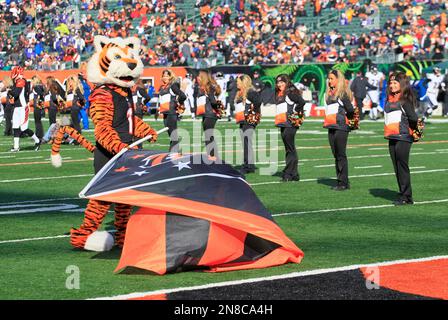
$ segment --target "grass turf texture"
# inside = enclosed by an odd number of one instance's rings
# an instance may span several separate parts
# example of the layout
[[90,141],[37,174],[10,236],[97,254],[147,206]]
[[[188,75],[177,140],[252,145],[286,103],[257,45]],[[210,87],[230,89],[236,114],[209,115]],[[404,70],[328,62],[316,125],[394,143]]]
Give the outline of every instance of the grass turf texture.
[[[67,237],[63,238],[7,243],[3,241],[9,240],[64,235],[72,226],[79,227],[83,216],[82,211],[66,212],[50,209],[54,205],[71,204],[77,209],[85,208],[86,200],[76,198],[78,193],[89,181],[93,172],[91,154],[78,146],[62,146],[61,156],[67,158],[60,169],[53,168],[49,162],[50,146],[45,144],[39,152],[32,151],[33,140],[26,138],[21,140],[21,152],[9,153],[13,138],[0,136],[0,214],[12,210],[24,210],[35,207],[5,207],[19,204],[23,201],[36,201],[42,199],[55,199],[38,205],[49,209],[43,212],[0,215],[2,230],[0,237],[0,255],[2,259],[2,270],[0,274],[0,299],[81,299],[163,289],[266,276],[306,270],[400,259],[407,259],[448,254],[448,203],[431,203],[422,205],[334,211],[274,217],[276,221],[287,235],[306,253],[301,264],[289,264],[272,268],[221,273],[187,272],[162,276],[113,274],[121,252],[116,250],[106,253],[86,252],[72,249]],[[306,182],[278,183],[280,176],[247,175],[250,184],[273,182],[252,187],[258,196],[272,214],[342,208],[387,205],[396,198],[397,184],[394,174],[381,176],[377,174],[394,173],[387,147],[387,141],[382,139],[382,122],[361,122],[361,131],[350,133],[348,145],[349,176],[375,175],[371,177],[351,178],[351,190],[343,192],[330,191],[330,186],[334,184],[335,167],[314,167],[334,164],[325,131],[318,122],[305,122],[304,126],[299,130],[296,139],[300,161],[301,180],[318,179]],[[426,128],[424,141],[413,145],[410,160],[412,174],[412,183],[415,202],[448,199],[448,171],[417,173],[421,171],[448,169],[448,123],[429,123]],[[80,268],[80,289],[66,289],[66,268],[72,264]],[[167,150],[169,141],[165,133],[156,145],[145,144],[146,148]],[[284,161],[284,153],[280,135],[273,134],[278,143],[278,161]],[[273,129],[272,120],[265,119],[260,125],[259,129]],[[191,131],[194,123],[183,120],[178,126]],[[222,121],[217,124],[217,128],[235,128],[235,124]],[[108,229],[113,228],[113,215],[109,214],[104,225]],[[158,130],[163,126],[162,121],[149,123]],[[83,134],[91,141],[95,140],[91,131]],[[354,167],[381,166],[373,168],[356,168]],[[28,181],[14,181],[31,178],[37,179]],[[278,172],[285,164],[280,162]],[[21,205],[36,205],[29,202]]]

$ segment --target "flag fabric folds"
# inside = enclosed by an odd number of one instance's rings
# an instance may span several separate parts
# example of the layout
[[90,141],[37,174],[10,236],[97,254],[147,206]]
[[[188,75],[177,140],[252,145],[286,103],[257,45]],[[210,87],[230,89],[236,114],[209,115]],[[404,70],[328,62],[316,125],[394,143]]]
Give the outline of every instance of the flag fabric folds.
[[239,172],[227,164],[214,162],[201,154],[179,154],[154,151],[130,150],[117,159],[96,181],[83,191],[83,196],[92,199],[128,204],[139,207],[128,223],[123,251],[116,272],[131,267],[147,270],[160,274],[195,269],[203,269],[216,272],[221,271],[269,267],[289,263],[300,263],[303,253],[283,232]]

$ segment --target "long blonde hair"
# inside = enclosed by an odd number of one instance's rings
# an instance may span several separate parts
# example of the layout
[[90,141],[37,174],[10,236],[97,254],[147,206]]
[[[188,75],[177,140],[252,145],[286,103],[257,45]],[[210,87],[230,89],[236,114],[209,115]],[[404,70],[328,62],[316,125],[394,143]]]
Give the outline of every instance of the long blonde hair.
[[42,85],[42,80],[36,75],[35,75],[31,78],[31,82],[33,86],[33,87],[37,85]]
[[207,94],[209,94],[211,88],[213,85],[215,95],[218,96],[221,94],[221,89],[219,85],[217,84],[216,80],[212,77],[210,73],[204,70],[200,70],[198,75],[200,88]]
[[78,88],[83,95],[84,93],[84,89],[80,82],[78,77],[73,75],[72,75],[67,78],[67,92],[71,83],[72,85],[73,83],[73,87],[71,88],[73,93],[75,93]]
[[12,78],[9,76],[5,76],[3,79],[3,83],[5,88],[9,88],[12,87],[13,83]]
[[[336,84],[334,95],[338,98],[342,98],[345,94],[351,101],[353,97],[353,96],[348,84],[347,80],[345,78],[344,74],[339,70],[331,70],[329,74],[333,74],[337,79],[337,86]],[[327,85],[326,95],[328,98],[331,94],[330,93],[330,87],[328,82],[328,78],[327,77],[327,81],[326,85]]]
[[[246,100],[248,91],[253,88],[252,80],[250,76],[245,74],[246,75],[242,75],[237,78],[237,83],[238,91],[237,89],[236,99],[240,99]],[[238,83],[241,85],[241,89],[239,88]]]

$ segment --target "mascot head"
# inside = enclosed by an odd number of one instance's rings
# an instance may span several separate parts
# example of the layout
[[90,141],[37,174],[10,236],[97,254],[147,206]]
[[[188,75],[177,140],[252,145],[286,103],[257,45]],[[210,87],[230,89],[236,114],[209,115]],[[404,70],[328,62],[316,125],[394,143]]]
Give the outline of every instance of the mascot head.
[[87,68],[87,77],[89,81],[95,84],[115,84],[122,87],[133,87],[143,71],[143,64],[139,56],[140,44],[140,40],[134,37],[124,38],[108,38],[104,36],[95,36],[94,40],[95,52],[88,63]]
[[23,67],[17,66],[16,66],[12,68],[11,73],[11,78],[14,80],[19,77],[23,77],[24,73],[24,71]]

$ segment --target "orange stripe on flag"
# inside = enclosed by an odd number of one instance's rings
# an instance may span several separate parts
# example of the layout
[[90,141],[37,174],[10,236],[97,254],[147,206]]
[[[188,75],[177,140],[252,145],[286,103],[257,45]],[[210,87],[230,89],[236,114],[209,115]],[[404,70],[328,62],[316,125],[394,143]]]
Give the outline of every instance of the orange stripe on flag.
[[[93,197],[93,199],[112,202],[117,202],[124,203],[145,208],[143,212],[149,213],[155,211],[170,212],[207,220],[213,223],[221,224],[227,227],[246,232],[275,243],[283,247],[282,257],[289,254],[289,261],[299,263],[305,254],[287,237],[276,223],[263,217],[243,211],[195,201],[147,192],[134,190],[125,190]],[[128,240],[126,237],[125,244],[125,248]],[[122,265],[120,260],[120,267]]]
[[[237,259],[244,253],[244,243],[247,233],[243,231],[234,229],[221,224],[211,223],[210,226],[209,236],[206,250],[198,264],[199,265],[216,265]],[[220,253],[218,257],[216,251]],[[217,258],[221,258],[218,261]]]
[[[123,250],[119,263],[115,270],[117,272],[123,269],[127,266],[131,266],[148,270],[147,266],[151,265],[151,270],[158,274],[162,274],[166,273],[166,250],[165,233],[166,217],[165,212],[147,208],[140,208],[131,218],[128,223]],[[152,228],[150,233],[147,227],[149,224]]]

